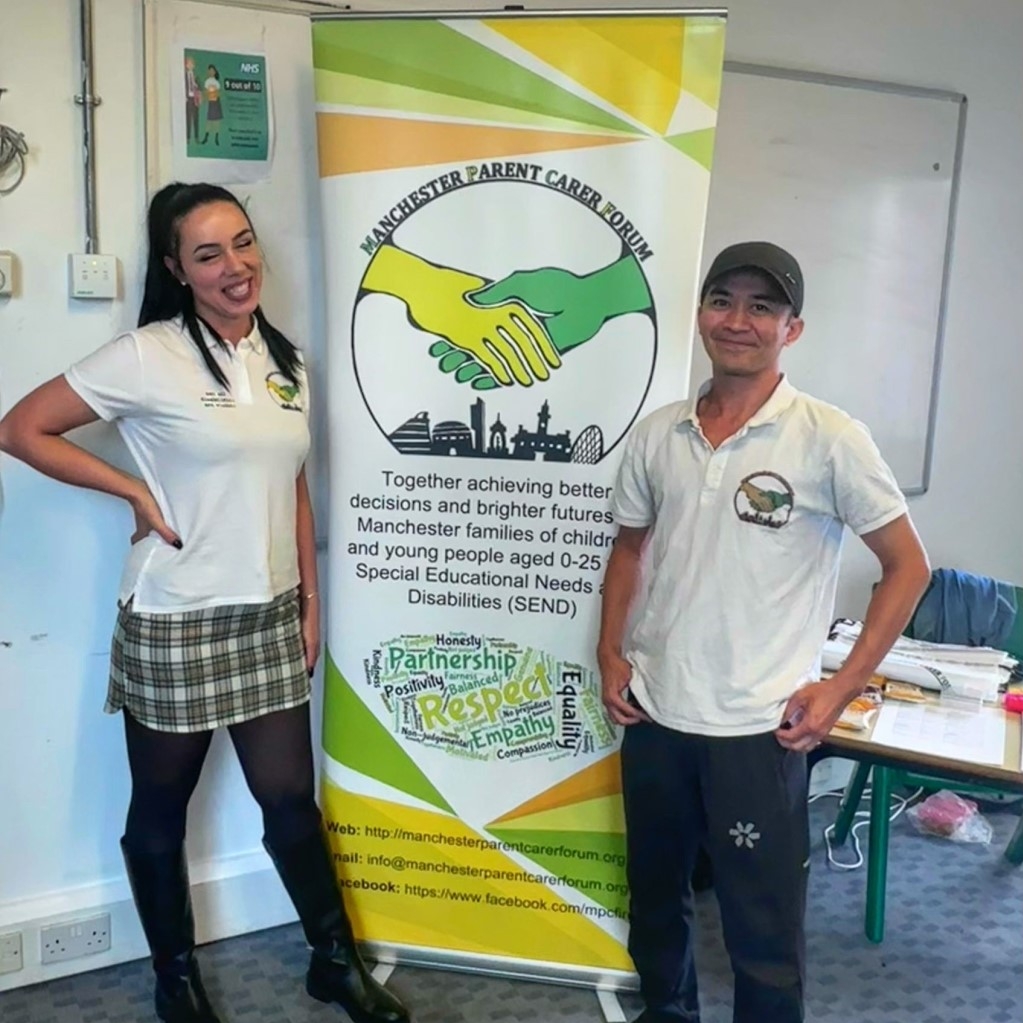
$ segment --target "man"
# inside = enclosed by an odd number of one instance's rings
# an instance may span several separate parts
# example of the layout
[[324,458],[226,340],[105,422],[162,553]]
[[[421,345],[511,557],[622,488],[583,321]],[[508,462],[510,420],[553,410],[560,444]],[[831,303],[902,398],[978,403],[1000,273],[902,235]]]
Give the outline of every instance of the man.
[[186,142],[190,142],[194,139],[198,143],[199,125],[199,114],[202,93],[199,87],[195,73],[195,59],[191,56],[186,56],[184,61],[185,75]]
[[[781,353],[802,334],[803,276],[792,255],[767,242],[730,246],[714,260],[701,291],[698,328],[714,372],[695,399],[664,407],[639,423],[626,446],[611,509],[620,529],[607,567],[598,653],[605,705],[614,720],[625,727],[622,762],[631,897],[629,946],[646,1004],[641,1023],[700,1020],[693,959],[691,874],[702,842],[712,863],[727,947],[735,974],[734,1023],[795,1023],[804,1019],[804,919],[808,853],[806,753],[821,743],[848,702],[859,693],[906,623],[929,578],[929,567],[899,488],[865,428],[837,409],[797,391],[779,371]],[[848,524],[880,561],[881,579],[871,598],[860,640],[834,678],[819,682],[820,651],[832,618],[843,528]]]

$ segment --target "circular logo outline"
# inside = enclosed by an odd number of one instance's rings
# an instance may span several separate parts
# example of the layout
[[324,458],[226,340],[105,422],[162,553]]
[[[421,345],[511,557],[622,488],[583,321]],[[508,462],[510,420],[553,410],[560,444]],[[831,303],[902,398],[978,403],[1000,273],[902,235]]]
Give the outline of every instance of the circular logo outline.
[[[446,454],[432,451],[404,451],[396,445],[391,435],[381,423],[367,397],[356,356],[356,320],[360,303],[371,292],[364,288],[363,284],[379,248],[392,242],[395,231],[415,214],[413,213],[396,225],[377,246],[361,276],[352,308],[349,332],[350,336],[351,360],[357,386],[364,405],[374,423],[384,438],[397,453],[450,457]],[[624,239],[619,236],[621,257],[633,255],[651,297],[651,308],[642,314],[649,317],[653,330],[653,348],[650,366],[642,393],[625,427],[615,440],[594,462],[573,464],[595,464],[603,460],[625,440],[638,418],[652,386],[659,346],[659,324],[652,290],[641,263]],[[540,181],[515,181],[514,184],[547,189],[574,201],[599,218],[590,205],[575,195]],[[483,187],[492,184],[509,184],[505,179],[488,179],[460,186],[455,189]],[[447,194],[441,192],[422,203],[416,212]],[[535,465],[535,459],[508,459]],[[580,436],[590,428],[585,426]],[[571,459],[558,459],[566,463]],[[474,392],[478,398],[481,392]],[[617,235],[609,224],[609,229]]]
[[[744,477],[740,482],[733,496],[733,507],[738,518],[744,522],[778,530],[789,523],[794,506],[794,491],[790,483],[780,474],[771,470],[757,470]],[[783,492],[767,490],[753,482],[764,478],[775,480],[783,486]],[[747,511],[739,508],[739,494],[743,494],[753,511]],[[784,510],[784,517],[779,519],[771,517]]]

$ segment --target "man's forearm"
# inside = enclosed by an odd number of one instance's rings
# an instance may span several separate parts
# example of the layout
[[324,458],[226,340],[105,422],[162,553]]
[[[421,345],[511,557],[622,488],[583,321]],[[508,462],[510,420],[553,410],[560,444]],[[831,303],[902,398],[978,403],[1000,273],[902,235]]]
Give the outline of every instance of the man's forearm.
[[853,696],[863,691],[877,667],[889,651],[907,624],[927,584],[929,569],[924,561],[911,563],[884,573],[870,600],[861,632],[847,659],[838,673],[849,686]]
[[598,645],[598,654],[620,655],[626,621],[638,585],[641,559],[639,554],[619,542],[613,547],[605,573],[601,615],[601,624]]

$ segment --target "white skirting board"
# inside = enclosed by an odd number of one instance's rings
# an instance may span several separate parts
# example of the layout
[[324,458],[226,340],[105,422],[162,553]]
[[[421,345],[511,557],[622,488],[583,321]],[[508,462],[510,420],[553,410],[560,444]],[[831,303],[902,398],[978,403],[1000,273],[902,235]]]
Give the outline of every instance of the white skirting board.
[[[0,992],[107,967],[148,956],[148,949],[126,882],[121,881],[111,885],[98,885],[76,890],[64,896],[54,896],[0,906],[0,933],[21,931],[24,967],[17,972],[0,976]],[[192,884],[197,941],[201,944],[292,922],[298,918],[274,870],[261,867],[253,871],[218,877]],[[111,919],[111,947],[108,951],[60,963],[42,965],[40,959],[40,930],[54,923],[92,916],[107,912]],[[195,870],[192,875],[208,872]],[[262,853],[256,859],[266,860]]]

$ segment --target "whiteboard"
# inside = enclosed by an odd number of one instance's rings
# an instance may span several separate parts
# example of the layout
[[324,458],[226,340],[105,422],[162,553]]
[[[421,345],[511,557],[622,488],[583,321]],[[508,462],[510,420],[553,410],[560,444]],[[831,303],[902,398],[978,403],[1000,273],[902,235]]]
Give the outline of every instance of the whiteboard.
[[[928,487],[945,303],[966,105],[963,95],[726,62],[714,156],[703,259],[704,272],[719,249],[740,240],[770,240],[793,252],[803,268],[806,285],[804,336],[783,355],[783,366],[794,386],[840,407],[867,425],[905,493],[923,493]],[[710,373],[709,363],[700,345],[694,354],[691,390]]]

